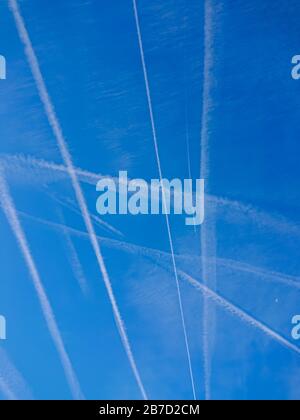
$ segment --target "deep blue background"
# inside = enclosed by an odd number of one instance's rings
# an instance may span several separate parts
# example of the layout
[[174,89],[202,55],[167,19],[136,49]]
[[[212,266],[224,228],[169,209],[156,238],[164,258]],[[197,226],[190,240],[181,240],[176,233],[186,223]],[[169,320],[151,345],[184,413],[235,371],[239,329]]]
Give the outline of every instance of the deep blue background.
[[[217,251],[217,290],[228,299],[291,341],[291,318],[300,311],[299,290],[276,281],[276,277],[233,269],[228,260],[298,277],[300,231],[299,222],[299,158],[300,82],[291,78],[291,58],[300,52],[300,2],[293,0],[208,0],[213,10],[211,30],[213,64],[209,77],[212,81],[209,136],[210,194],[227,199],[215,212]],[[0,53],[7,58],[7,80],[0,82],[0,159],[25,231],[69,354],[85,395],[89,399],[137,399],[141,397],[123,350],[103,283],[89,242],[79,237],[66,237],[62,229],[52,230],[27,215],[85,230],[82,217],[56,200],[77,204],[69,180],[54,171],[39,169],[24,157],[62,164],[62,160],[51,131],[6,0],[0,0]],[[96,173],[117,176],[120,170],[127,170],[130,177],[149,180],[158,176],[132,4],[131,0],[21,0],[19,4],[46,83],[76,166]],[[204,54],[204,0],[138,0],[140,17],[164,177],[189,178],[187,145],[188,141],[192,177],[200,176],[201,119],[203,106]],[[144,384],[151,398],[166,399],[192,398],[174,276],[143,256],[104,246],[102,251]],[[300,356],[224,310],[217,307],[211,332],[211,397],[218,399],[300,399]],[[26,266],[4,214],[0,212],[1,243],[0,250],[0,313],[6,316],[8,339],[0,345],[27,383],[34,398],[71,398],[61,365],[45,324]],[[97,225],[98,235],[170,252],[164,216],[111,216],[104,219],[123,233],[122,239]],[[198,399],[204,399],[203,338],[203,299],[200,292],[182,282],[182,290]],[[184,225],[184,217],[170,217],[176,252],[182,256],[178,261],[179,267],[201,281],[200,231]],[[80,290],[70,255],[70,240],[76,249],[88,287],[86,295]],[[96,193],[94,185],[82,183],[91,213],[95,214]],[[4,378],[6,360],[3,355],[0,366]],[[27,394],[17,387],[18,398],[27,398]]]

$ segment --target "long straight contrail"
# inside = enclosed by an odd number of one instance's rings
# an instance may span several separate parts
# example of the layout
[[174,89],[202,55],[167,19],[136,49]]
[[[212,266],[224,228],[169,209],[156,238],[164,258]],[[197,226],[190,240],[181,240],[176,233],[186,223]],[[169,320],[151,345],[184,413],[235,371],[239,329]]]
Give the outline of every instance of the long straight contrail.
[[[203,44],[204,54],[203,85],[202,115],[201,122],[201,147],[200,168],[201,178],[205,179],[206,189],[206,193],[210,192],[210,131],[209,127],[210,119],[210,112],[212,108],[211,90],[212,86],[213,55],[212,34],[212,9],[211,0],[204,0],[204,40]],[[214,207],[208,205],[208,201],[205,199],[205,211],[206,217],[204,222],[201,227],[200,237],[202,261],[202,276],[204,283],[212,288],[216,288],[216,266],[214,262],[208,263],[208,257],[213,258],[216,252],[215,211]],[[204,295],[203,318],[203,345],[204,367],[205,397],[209,401],[211,398],[210,382],[211,380],[211,339],[213,337],[215,318],[208,301]]]
[[[267,335],[267,336],[300,355],[300,348],[294,345],[271,328],[255,318],[254,316],[246,313],[245,311],[205,285],[183,271],[179,269],[178,271],[179,277],[191,284],[192,286],[201,291],[204,295],[227,311],[238,317],[242,321],[256,328]],[[170,263],[172,256],[168,253],[154,249],[145,247],[114,239],[100,237],[101,240],[104,246],[135,255],[140,255],[151,260],[164,269],[170,272]],[[88,233],[69,227],[64,227],[56,223],[47,221],[23,214],[25,216],[30,219],[62,232],[64,228],[69,230],[71,234],[88,239]]]
[[20,12],[17,0],[8,0],[10,8],[13,14],[19,35],[24,45],[27,58],[42,102],[50,125],[57,142],[58,146],[69,175],[86,227],[105,285],[111,304],[115,319],[121,338],[125,350],[135,377],[139,388],[144,399],[148,399],[134,358],[126,331],[114,294],[105,264],[88,209],[73,163],[72,159],[53,105],[47,90],[45,82],[42,75],[38,61],[22,16]]
[[[148,75],[143,45],[141,30],[138,12],[136,0],[133,0],[133,4],[135,20],[138,38],[140,52],[143,70],[148,105],[155,151],[159,174],[160,180],[161,182],[163,178],[159,151],[157,135],[152,103],[152,100]],[[172,257],[172,262],[175,276],[180,312],[182,323],[187,356],[194,400],[197,400],[196,395],[193,371],[188,338],[184,313],[181,292],[174,253],[174,248],[169,219],[167,212],[166,198],[164,188],[162,188],[162,196],[163,206],[165,210],[166,218],[166,222],[168,234]]]
[[63,368],[73,396],[76,399],[82,399],[83,397],[78,380],[74,371],[68,355],[65,349],[63,341],[58,327],[55,318],[53,311],[45,291],[37,268],[29,247],[28,243],[20,222],[8,187],[0,167],[0,202],[7,219],[16,238],[30,273],[45,320],[52,339],[60,357]]

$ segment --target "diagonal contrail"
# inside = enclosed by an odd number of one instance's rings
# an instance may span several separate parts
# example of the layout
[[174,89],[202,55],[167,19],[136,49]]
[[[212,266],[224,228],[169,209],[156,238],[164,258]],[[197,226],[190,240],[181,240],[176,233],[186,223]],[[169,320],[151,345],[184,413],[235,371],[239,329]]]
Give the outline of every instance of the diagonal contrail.
[[[162,181],[163,177],[158,144],[157,135],[153,111],[152,101],[149,81],[143,45],[141,30],[136,0],[133,0],[133,4],[135,20],[138,38],[140,52],[143,70],[147,98],[154,145],[160,180]],[[175,261],[173,240],[171,231],[169,218],[167,213],[166,198],[164,189],[162,186],[162,200],[166,215],[166,222],[168,234],[172,257],[172,262],[175,276],[180,312],[183,329],[190,375],[194,399],[197,400],[196,395],[193,371],[188,338],[182,300],[181,291],[177,270],[176,261]]]
[[189,282],[192,286],[199,290],[216,304],[236,316],[243,321],[259,330],[263,332],[268,336],[282,345],[287,348],[295,352],[300,356],[300,348],[292,343],[281,335],[265,324],[263,322],[259,321],[251,315],[246,312],[217,293],[187,274],[179,270],[179,275],[184,279]]
[[[212,38],[212,9],[211,0],[204,0],[204,40],[203,44],[204,54],[203,85],[202,115],[201,120],[201,147],[200,168],[201,178],[205,179],[206,189],[206,193],[210,192],[210,132],[209,128],[210,124],[210,111],[213,106],[211,96],[213,59]],[[210,202],[209,206],[207,198],[205,201],[205,211],[206,217],[204,222],[201,227],[200,237],[202,261],[202,276],[204,283],[212,288],[216,288],[216,267],[214,259],[216,252],[216,233],[215,208]],[[210,303],[204,295],[203,320],[203,345],[204,367],[205,399],[210,400],[211,396],[210,384],[211,378],[211,338],[213,338],[215,318]],[[210,256],[211,262],[207,262]]]
[[[258,267],[257,267],[237,261],[218,257],[216,259],[217,265],[227,269],[246,273],[263,278],[266,282],[268,278],[269,280],[275,283],[280,283],[299,290],[300,288],[300,278],[282,273],[271,271]],[[142,252],[143,257],[148,253],[149,257],[154,255],[158,258],[171,258],[171,254],[166,252],[151,248],[144,247],[101,236],[97,236],[103,245],[118,248],[123,247],[127,249],[129,245],[137,253]],[[68,226],[63,225],[50,221],[35,217],[23,212],[18,212],[21,216],[54,229],[62,231],[66,230],[71,234],[80,237],[88,238],[88,234],[84,232]],[[201,257],[196,257],[188,255],[175,255],[176,259],[188,262],[193,266],[197,261],[201,261]],[[208,263],[211,263],[211,259],[208,258]]]
[[29,247],[28,243],[17,214],[9,189],[0,169],[0,203],[13,232],[17,240],[31,276],[43,314],[51,336],[60,357],[63,368],[74,398],[77,399],[82,399],[83,397],[78,380],[74,371],[68,355],[65,349],[63,341],[58,327],[55,318],[53,311],[45,291],[37,268]]
[[[81,216],[82,218],[82,215],[75,202],[74,203],[72,199],[65,199],[65,200],[61,198],[56,194],[49,191],[48,190],[48,195],[55,201],[62,206]],[[109,224],[105,222],[98,217],[90,213],[90,216],[95,223],[96,224],[104,229],[117,235],[121,237],[125,236],[118,230]]]
[[53,105],[47,90],[46,85],[41,72],[39,64],[23,19],[19,9],[17,0],[8,0],[10,8],[13,14],[19,35],[24,45],[27,58],[42,102],[44,106],[47,117],[57,142],[61,154],[72,183],[79,207],[81,211],[90,239],[105,285],[111,304],[115,319],[121,338],[125,350],[135,377],[139,388],[144,399],[148,399],[134,358],[126,331],[114,294],[105,264],[88,209],[73,163],[72,159]]
[[[241,320],[261,331],[271,338],[300,355],[300,348],[294,345],[271,328],[257,319],[252,315],[248,314],[242,309],[205,285],[183,271],[179,269],[178,271],[179,277],[191,284],[192,286],[201,291],[204,295],[227,311],[238,317]],[[104,246],[122,251],[128,253],[136,255],[140,255],[151,260],[164,269],[170,272],[170,262],[172,258],[171,254],[151,248],[144,247],[130,243],[114,239],[99,237]],[[22,215],[30,219],[62,232],[64,228],[69,230],[70,234],[78,236],[83,238],[88,239],[87,233],[70,227],[64,226],[64,227],[54,222],[51,222],[31,216],[25,215],[23,212]]]
[[[89,289],[87,281],[85,277],[81,263],[74,244],[67,228],[63,230],[65,240],[68,250],[68,256],[73,273],[84,296],[87,297]],[[66,225],[63,213],[59,208],[58,214],[63,227]]]

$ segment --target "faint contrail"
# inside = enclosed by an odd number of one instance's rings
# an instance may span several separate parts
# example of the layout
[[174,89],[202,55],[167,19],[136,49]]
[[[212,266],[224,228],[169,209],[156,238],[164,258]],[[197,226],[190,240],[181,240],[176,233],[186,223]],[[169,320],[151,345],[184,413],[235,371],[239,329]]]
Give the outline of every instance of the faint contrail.
[[18,400],[17,396],[15,395],[13,391],[6,382],[4,378],[3,378],[0,373],[0,391],[4,396],[7,400]]
[[17,369],[13,363],[10,359],[6,351],[0,346],[0,392],[2,392],[6,399],[13,400],[32,400],[33,398],[31,391],[28,386],[21,373]]
[[[243,321],[253,326],[263,332],[271,338],[299,354],[300,354],[300,348],[291,343],[272,329],[256,319],[255,317],[249,314],[223,297],[218,293],[210,289],[209,287],[190,276],[182,270],[178,269],[178,273],[181,278],[189,283],[194,287],[202,292],[208,298]],[[129,253],[135,255],[140,255],[153,261],[159,266],[170,272],[170,266],[172,258],[171,254],[153,249],[114,239],[100,237],[103,244],[105,246]],[[23,214],[26,217],[62,232],[63,228],[61,225],[31,216]],[[65,227],[72,234],[88,239],[87,233],[70,227]]]
[[[48,195],[54,200],[62,206],[66,207],[67,208],[73,212],[79,214],[82,218],[82,215],[80,211],[77,207],[75,203],[72,203],[73,200],[66,198],[65,200],[59,197],[54,193],[48,191]],[[108,231],[113,233],[121,237],[125,236],[118,230],[109,224],[103,221],[98,217],[92,214],[90,214],[90,216],[95,223],[96,224],[101,227]]]
[[[138,38],[140,52],[143,70],[148,105],[153,138],[155,151],[159,174],[160,180],[161,182],[163,178],[159,150],[155,123],[149,81],[144,51],[141,31],[136,0],[133,0],[133,4],[135,20]],[[162,188],[162,198],[166,216],[166,222],[172,257],[172,262],[175,276],[180,312],[182,322],[189,369],[191,380],[194,399],[196,400],[196,395],[192,365],[188,338],[184,313],[180,286],[177,272],[177,268],[174,253],[174,248],[169,219],[167,212],[166,198],[164,188]]]
[[[202,113],[201,124],[201,153],[200,166],[201,178],[205,179],[206,193],[210,192],[210,112],[213,105],[211,96],[213,63],[212,16],[213,11],[211,3],[211,0],[204,0],[204,40],[203,44],[204,54],[203,87]],[[200,240],[201,244],[202,266],[202,276],[204,283],[212,288],[216,288],[216,266],[213,260],[216,252],[216,230],[215,212],[214,207],[208,205],[208,201],[205,199],[205,220],[201,227]],[[211,309],[209,302],[204,295],[203,320],[203,345],[204,367],[205,397],[209,401],[211,398],[210,384],[211,372],[211,342],[214,332],[215,315]],[[212,259],[208,264],[208,257]]]
[[[69,258],[71,265],[72,270],[81,290],[84,295],[87,296],[89,289],[83,270],[82,266],[77,253],[76,249],[72,240],[69,233],[68,229],[64,228],[63,227],[63,231],[65,239],[69,252]],[[59,217],[63,226],[65,227],[66,226],[64,218],[63,213],[62,211],[59,211]]]
[[[275,283],[280,283],[293,288],[300,289],[300,278],[282,273],[272,271],[250,265],[242,262],[218,257],[216,260],[218,266],[221,266],[227,269],[232,270],[249,273],[262,278],[265,280],[268,278]],[[99,239],[104,246],[115,247],[118,249],[123,248],[128,251],[130,246],[135,253],[140,253],[144,256],[148,255],[150,257],[154,255],[158,258],[171,258],[171,254],[164,251],[157,250],[152,248],[144,247],[118,240],[98,236]],[[57,230],[62,231],[65,229],[71,234],[76,236],[88,238],[88,234],[87,233],[71,227],[62,225],[54,222],[35,217],[23,212],[19,212],[20,215],[28,219],[44,225]],[[175,255],[175,258],[186,262],[190,261],[193,266],[197,261],[201,261],[202,257],[198,257],[187,255]],[[211,263],[211,259],[208,257],[208,263]]]
[[125,350],[138,385],[144,399],[148,399],[133,355],[128,337],[125,328],[113,291],[106,267],[95,232],[84,196],[73,163],[72,158],[70,153],[48,92],[28,33],[24,21],[20,12],[17,0],[8,0],[11,10],[13,14],[20,37],[25,47],[25,52],[42,102],[50,125],[53,131],[58,146],[71,180],[72,184],[90,239],[105,285],[112,307],[115,319],[122,341]]
[[69,386],[70,386],[74,399],[82,399],[83,395],[81,391],[80,386],[63,343],[59,329],[56,322],[55,317],[41,280],[24,233],[20,222],[12,199],[7,184],[0,170],[0,202],[4,212],[17,240],[31,276],[41,307],[44,316],[51,336],[55,345],[61,360]]
[[[185,111],[185,131],[186,149],[187,159],[188,173],[189,179],[193,179],[192,176],[191,159],[190,140],[189,123],[188,100],[187,77],[187,64],[186,47],[187,37],[186,22],[187,20],[185,16],[184,20],[184,24],[185,34],[183,49],[184,74],[184,97],[185,107],[184,105]],[[195,235],[197,232],[196,225],[194,221],[194,229]],[[185,0],[185,7],[184,9],[186,13],[187,0]]]

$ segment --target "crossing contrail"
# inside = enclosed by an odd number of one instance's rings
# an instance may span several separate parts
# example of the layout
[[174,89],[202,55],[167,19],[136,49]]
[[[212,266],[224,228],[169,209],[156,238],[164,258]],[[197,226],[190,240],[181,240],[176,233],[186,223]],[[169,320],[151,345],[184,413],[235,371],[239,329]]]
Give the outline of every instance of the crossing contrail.
[[[209,299],[227,311],[236,316],[242,321],[254,327],[282,345],[299,354],[300,354],[300,348],[290,342],[278,333],[268,326],[243,310],[215,291],[186,273],[182,270],[178,269],[179,277],[190,284],[195,288],[203,293]],[[134,255],[140,255],[150,260],[169,272],[172,258],[171,254],[151,248],[144,247],[115,239],[100,237],[99,239],[101,240],[104,246],[122,251]],[[45,225],[62,233],[63,228],[68,229],[72,235],[75,235],[83,238],[88,239],[87,233],[70,227],[63,227],[59,224],[27,215],[23,214],[24,216],[34,221]]]
[[27,58],[42,102],[51,128],[55,137],[74,190],[90,240],[93,249],[101,272],[112,308],[119,333],[136,381],[144,399],[148,399],[132,352],[131,347],[126,331],[114,294],[110,280],[97,238],[83,193],[78,178],[72,159],[53,105],[49,95],[47,89],[41,70],[22,16],[18,4],[17,0],[8,0],[10,8],[13,14],[19,35],[24,45]]
[[[224,218],[228,213],[231,222],[236,223],[242,217],[248,221],[254,222],[260,227],[267,227],[273,231],[286,236],[292,236],[298,239],[300,238],[300,225],[296,221],[292,221],[281,215],[276,213],[269,213],[252,205],[224,197],[206,194],[206,202],[208,206],[214,206],[217,212],[222,212]],[[68,171],[65,165],[30,156],[18,155],[14,155],[2,153],[0,156],[0,162],[6,173],[12,181],[22,182],[29,178],[31,185],[35,179],[39,179],[39,185],[41,177],[47,183],[69,178]],[[90,185],[95,186],[100,179],[108,178],[113,180],[118,184],[118,178],[93,172],[79,168],[75,168],[76,175],[81,182]],[[113,231],[113,227],[107,224],[106,227]]]
[[[274,271],[269,270],[234,260],[217,257],[216,260],[217,265],[226,269],[251,274],[257,277],[261,277],[264,281],[271,281],[276,284],[282,284],[290,288],[300,289],[300,277],[297,277]],[[142,252],[142,256],[152,256],[154,255],[158,258],[171,258],[171,254],[164,251],[157,250],[152,248],[143,247],[122,241],[98,236],[99,239],[104,246],[116,247],[118,250],[122,247],[128,250],[128,246],[137,253]],[[68,226],[63,225],[36,217],[23,212],[18,212],[21,216],[54,229],[61,231],[67,230],[69,233],[79,237],[88,237],[87,233]],[[178,261],[189,262],[194,266],[198,261],[201,262],[202,258],[188,255],[175,255],[175,257]],[[208,263],[211,263],[211,259],[208,257]]]
[[[77,207],[75,203],[70,198],[64,199],[55,194],[48,191],[48,195],[55,201],[62,206],[81,216],[82,218],[82,215],[80,211]],[[92,214],[90,214],[90,216],[95,223],[96,224],[100,227],[121,237],[125,236],[118,230],[109,224],[103,221],[98,217]]]
[[[153,138],[156,158],[159,172],[160,182],[163,178],[159,151],[157,135],[153,111],[152,101],[149,81],[143,45],[141,30],[137,6],[136,0],[133,0],[133,6],[136,26],[139,45],[144,77],[146,92]],[[169,218],[166,210],[165,212],[166,216],[166,222],[168,234],[172,257],[172,261],[175,277],[178,296],[179,306],[183,329],[190,375],[194,399],[197,400],[196,395],[193,371],[188,338],[182,300],[180,284],[179,282],[176,263],[174,253],[174,247]],[[162,196],[163,206],[165,210],[167,209],[166,202],[166,198],[164,188],[162,188]]]
[[292,343],[288,340],[262,322],[258,320],[254,317],[244,311],[237,306],[226,299],[205,285],[196,280],[192,277],[180,270],[179,271],[179,275],[184,279],[189,282],[192,286],[199,290],[216,304],[236,316],[241,320],[263,332],[272,339],[276,341],[285,347],[295,352],[300,356],[300,348]]
[[77,399],[83,399],[83,395],[81,391],[79,383],[65,348],[52,308],[45,291],[37,268],[29,247],[28,243],[20,222],[7,184],[4,178],[3,174],[0,169],[0,203],[17,241],[26,263],[33,282],[34,287],[49,331],[60,358],[68,382],[74,398]]

